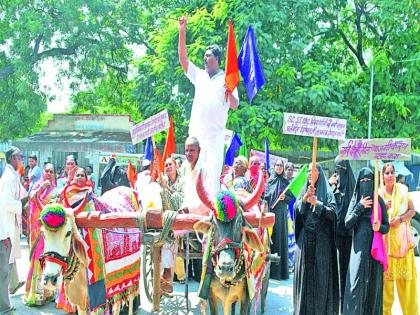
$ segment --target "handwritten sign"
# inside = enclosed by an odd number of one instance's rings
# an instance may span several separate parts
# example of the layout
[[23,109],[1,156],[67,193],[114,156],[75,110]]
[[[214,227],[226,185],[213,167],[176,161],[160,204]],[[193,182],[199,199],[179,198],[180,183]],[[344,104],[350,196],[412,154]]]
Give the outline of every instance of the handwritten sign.
[[[270,165],[272,168],[275,164],[275,162],[279,159],[283,161],[283,164],[287,163],[288,160],[285,158],[270,154],[269,155]],[[256,156],[259,158],[260,162],[265,162],[265,153],[263,152],[252,149],[251,148],[250,155],[251,156]]]
[[341,159],[348,160],[407,160],[411,160],[411,139],[348,139],[339,142],[339,155]]
[[166,109],[154,115],[134,126],[130,131],[133,145],[134,145],[147,138],[159,132],[169,128],[169,117]]
[[346,120],[342,119],[327,117],[307,115],[291,113],[284,113],[283,128],[283,133],[286,134],[324,138],[343,140],[345,139],[346,129]]

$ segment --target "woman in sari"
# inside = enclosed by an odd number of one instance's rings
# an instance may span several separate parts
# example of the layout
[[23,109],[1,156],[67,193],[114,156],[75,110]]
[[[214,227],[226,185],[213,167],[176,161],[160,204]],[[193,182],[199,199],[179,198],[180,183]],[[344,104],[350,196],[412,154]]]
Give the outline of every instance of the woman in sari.
[[287,218],[288,212],[288,204],[293,198],[290,193],[283,194],[284,189],[288,186],[289,182],[284,176],[284,167],[282,159],[278,159],[275,164],[273,173],[268,180],[266,187],[264,198],[267,202],[269,211],[275,213],[275,224],[273,227],[271,239],[272,239],[271,249],[271,253],[275,254],[276,252],[280,257],[280,265],[271,265],[270,272],[270,278],[278,280],[285,280],[289,279],[288,254],[288,222]]
[[[308,170],[308,182],[301,192],[297,199],[294,207],[296,244],[293,295],[294,315],[334,315],[339,313],[339,285],[337,259],[337,253],[335,245],[336,207],[335,199],[323,172],[318,164],[313,174],[310,166]],[[314,188],[311,184],[312,175],[315,181]]]
[[43,207],[48,204],[54,202],[57,198],[57,187],[54,168],[52,164],[45,164],[43,171],[43,175],[40,181],[33,186],[29,199],[29,235],[30,263],[29,272],[27,278],[24,298],[25,304],[32,306],[45,304],[49,300],[54,297],[54,292],[44,290],[42,283],[42,269],[39,260],[40,255],[43,253],[44,245],[44,240],[41,236],[40,230],[41,224],[39,217]]
[[382,198],[378,196],[378,220],[375,224],[373,211],[374,189],[374,173],[368,168],[363,168],[359,173],[357,180],[355,189],[344,221],[345,227],[348,231],[352,232],[352,242],[346,280],[342,314],[347,315],[353,314],[382,315],[383,293],[383,273],[387,268],[387,257],[383,237],[389,230],[389,224],[385,204]]
[[398,229],[403,228],[402,223],[409,222],[415,214],[414,206],[406,186],[396,182],[395,169],[392,163],[385,163],[382,169],[382,186],[379,192],[382,197],[385,201],[388,214],[390,221],[390,232],[385,238],[387,248],[389,268],[384,274],[384,288],[383,311],[383,315],[391,315],[391,311],[394,298],[394,282],[396,284],[398,295],[402,310],[404,315],[415,315],[419,314],[418,306],[417,283],[417,276],[414,257],[414,252],[413,248],[409,249],[404,257],[400,258],[394,258],[393,249],[401,246],[403,239],[399,237]]

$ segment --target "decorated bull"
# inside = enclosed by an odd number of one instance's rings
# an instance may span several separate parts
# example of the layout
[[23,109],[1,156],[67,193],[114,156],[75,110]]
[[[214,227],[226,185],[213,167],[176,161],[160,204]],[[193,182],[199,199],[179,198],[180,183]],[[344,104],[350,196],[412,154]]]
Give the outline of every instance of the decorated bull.
[[[139,294],[140,256],[140,236],[137,229],[86,229],[78,230],[75,223],[74,214],[89,210],[89,205],[103,213],[113,213],[139,210],[139,206],[133,190],[126,187],[118,187],[97,198],[81,191],[82,199],[76,202],[78,206],[74,209],[64,208],[61,204],[47,205],[41,213],[40,219],[43,225],[42,232],[45,240],[44,251],[41,260],[43,267],[44,282],[46,287],[52,289],[58,288],[60,274],[62,274],[65,294],[69,302],[77,307],[80,315],[88,312],[101,313],[111,308],[113,314],[119,314],[121,308],[124,304],[129,304],[129,313],[133,314],[133,301]],[[70,198],[65,204],[71,204],[76,198]],[[76,189],[71,190],[76,194]]]
[[[200,285],[199,296],[204,299],[208,299],[211,314],[218,314],[218,300],[221,300],[224,314],[228,314],[230,310],[234,308],[235,302],[240,302],[241,314],[249,314],[252,300],[257,294],[264,286],[263,280],[267,286],[269,272],[266,261],[268,250],[268,236],[265,230],[261,229],[259,234],[248,224],[242,213],[250,209],[259,201],[264,189],[264,181],[263,176],[259,176],[259,181],[253,193],[245,199],[238,199],[231,191],[224,191],[219,193],[213,201],[204,188],[201,173],[197,180],[196,189],[201,201],[211,210],[212,214],[209,219],[203,220],[194,225],[194,229],[207,235],[207,244],[203,260],[203,272]],[[264,303],[264,295],[261,302]],[[262,303],[262,312],[264,305]]]

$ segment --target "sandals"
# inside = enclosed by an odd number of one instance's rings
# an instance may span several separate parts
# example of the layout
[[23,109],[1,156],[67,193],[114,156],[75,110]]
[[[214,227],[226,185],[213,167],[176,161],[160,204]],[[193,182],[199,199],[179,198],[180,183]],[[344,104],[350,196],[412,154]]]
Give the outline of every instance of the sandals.
[[9,294],[12,295],[16,293],[24,284],[25,286],[25,281],[19,281],[16,287],[14,288],[9,288]]
[[160,282],[162,293],[166,293],[169,294],[173,293],[173,289],[172,282],[161,278]]

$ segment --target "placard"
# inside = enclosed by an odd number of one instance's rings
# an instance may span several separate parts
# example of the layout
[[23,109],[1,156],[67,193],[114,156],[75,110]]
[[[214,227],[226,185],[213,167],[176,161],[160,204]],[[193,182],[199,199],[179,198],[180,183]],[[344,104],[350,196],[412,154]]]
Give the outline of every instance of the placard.
[[147,138],[159,132],[169,128],[170,124],[169,121],[169,117],[166,109],[158,113],[141,122],[133,127],[130,132],[132,140],[133,145],[134,145]]
[[[273,167],[274,167],[276,161],[279,159],[283,161],[283,164],[286,164],[288,161],[288,159],[281,157],[275,155],[269,154],[270,166]],[[265,152],[258,151],[253,149],[251,149],[250,153],[250,157],[253,156],[257,156],[260,160],[260,162],[264,162],[265,164]]]
[[339,141],[339,155],[341,159],[346,160],[411,160],[411,139],[389,139],[382,138],[378,139],[347,139],[343,141]]
[[346,120],[342,119],[327,117],[307,115],[292,113],[284,113],[283,128],[283,134],[288,134],[321,138],[325,138],[343,140],[345,139],[346,129]]

